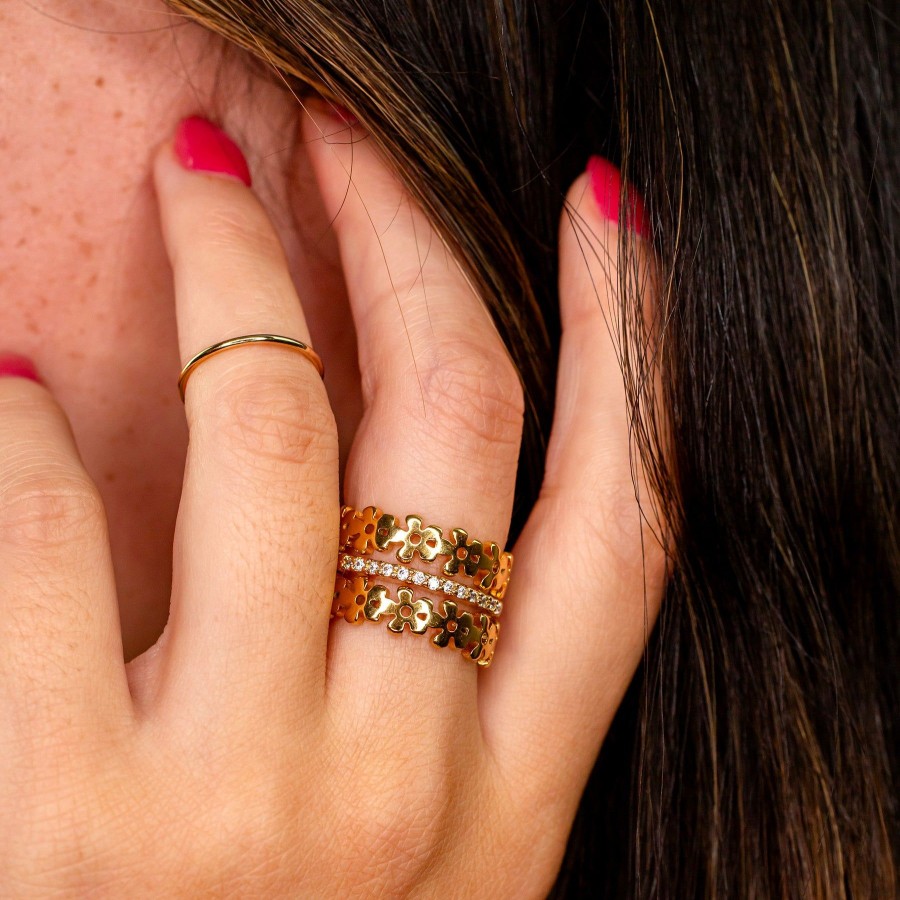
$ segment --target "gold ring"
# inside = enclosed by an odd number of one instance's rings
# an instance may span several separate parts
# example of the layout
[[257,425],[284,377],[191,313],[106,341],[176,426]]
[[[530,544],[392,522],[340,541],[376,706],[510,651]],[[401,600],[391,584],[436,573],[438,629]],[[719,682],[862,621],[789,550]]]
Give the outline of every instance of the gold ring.
[[353,552],[366,556],[372,555],[375,550],[384,551],[391,545],[397,544],[396,557],[400,562],[409,563],[417,556],[427,562],[433,562],[439,557],[447,557],[441,568],[443,574],[449,576],[469,576],[477,589],[501,600],[505,595],[512,571],[513,555],[503,550],[493,541],[485,542],[470,537],[466,530],[459,528],[451,529],[447,538],[441,528],[433,525],[424,525],[421,516],[406,516],[404,528],[397,518],[374,506],[358,510],[349,506],[343,506],[341,512],[340,553]]
[[178,387],[182,402],[184,402],[186,385],[192,371],[202,362],[212,356],[229,349],[247,344],[258,343],[270,343],[286,346],[300,353],[310,361],[315,367],[320,376],[324,378],[324,366],[320,357],[309,345],[301,341],[283,336],[263,333],[242,336],[223,341],[210,346],[193,357],[183,368],[178,381]]
[[461,610],[454,601],[448,599],[436,604],[426,597],[416,597],[409,587],[399,588],[395,600],[385,586],[366,576],[360,575],[349,577],[337,575],[331,619],[341,619],[353,625],[366,621],[377,622],[384,618],[388,618],[387,629],[397,635],[406,630],[418,635],[425,635],[431,632],[431,643],[438,648],[454,647],[461,652],[464,658],[486,668],[491,664],[499,637],[500,625],[495,618],[483,612],[478,614]]

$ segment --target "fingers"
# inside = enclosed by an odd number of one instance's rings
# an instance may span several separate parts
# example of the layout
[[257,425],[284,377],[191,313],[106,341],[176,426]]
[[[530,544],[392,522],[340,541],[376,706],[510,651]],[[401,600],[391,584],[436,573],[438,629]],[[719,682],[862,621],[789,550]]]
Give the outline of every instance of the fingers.
[[[568,795],[575,804],[611,720],[632,677],[657,614],[665,577],[665,559],[659,542],[660,528],[631,437],[633,421],[623,380],[622,355],[643,350],[625,343],[622,325],[627,309],[655,307],[652,251],[647,243],[626,231],[629,264],[625,297],[620,290],[620,229],[602,213],[618,207],[619,179],[609,165],[597,160],[591,168],[597,183],[594,193],[589,175],[582,176],[570,190],[562,222],[560,256],[560,299],[563,331],[555,418],[541,496],[515,549],[516,569],[504,616],[503,644],[479,697],[482,719],[498,757],[516,777],[517,767],[546,774],[534,785],[537,792],[564,778]],[[639,210],[630,216],[639,227]]]
[[[184,488],[175,539],[172,613],[167,631],[166,666],[187,674],[190,692],[201,691],[210,716],[222,715],[220,705],[252,712],[258,708],[260,691],[293,715],[313,702],[324,681],[324,664],[339,516],[337,445],[334,422],[321,378],[312,364],[297,351],[271,344],[245,345],[208,358],[192,374],[185,393],[190,439]],[[271,333],[309,342],[305,319],[274,229],[251,190],[243,158],[228,138],[203,121],[187,120],[174,143],[161,148],[156,161],[155,175],[164,235],[174,272],[180,349],[183,362],[218,341],[253,333]],[[177,695],[181,679],[166,679]]]
[[[484,306],[455,259],[423,213],[384,164],[362,128],[337,120],[311,105],[304,127],[304,138],[338,242],[358,340],[365,413],[348,460],[344,486],[344,501],[358,508],[373,505],[399,517],[414,514],[448,532],[455,527],[465,528],[472,538],[505,542],[510,519],[522,423],[522,393],[518,376]],[[397,681],[433,694],[436,683],[456,686],[448,702],[470,703],[477,669],[449,650],[435,651],[426,638],[394,638],[382,627],[349,628],[335,622],[330,650],[329,685],[351,709],[355,703],[383,702],[392,695],[390,684]],[[384,686],[380,700],[363,687],[375,678]]]
[[66,417],[44,386],[26,378],[0,377],[0,710],[13,712],[11,718],[0,720],[0,745],[7,736],[6,727],[17,729],[25,718],[41,729],[58,730],[61,713],[68,722],[104,714],[124,715],[130,706],[119,623],[114,577],[104,511],[99,493],[83,467]]

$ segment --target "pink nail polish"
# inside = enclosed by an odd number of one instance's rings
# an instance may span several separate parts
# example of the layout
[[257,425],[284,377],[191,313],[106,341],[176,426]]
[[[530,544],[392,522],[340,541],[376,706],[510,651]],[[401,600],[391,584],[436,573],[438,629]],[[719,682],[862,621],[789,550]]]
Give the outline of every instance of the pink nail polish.
[[[621,176],[618,169],[603,157],[595,156],[589,160],[587,168],[596,202],[602,214],[608,219],[618,225],[620,224],[620,207]],[[642,200],[634,188],[629,186],[628,195],[628,209],[625,216],[624,225],[642,238],[648,239],[650,235],[649,220]]]
[[237,145],[226,133],[209,121],[200,117],[189,117],[180,123],[176,132],[174,142],[175,153],[184,167],[193,171],[226,175],[239,180],[249,187],[253,184],[250,171],[244,155]]
[[37,382],[42,383],[35,366],[31,360],[18,354],[0,354],[0,377],[12,377],[23,378]]

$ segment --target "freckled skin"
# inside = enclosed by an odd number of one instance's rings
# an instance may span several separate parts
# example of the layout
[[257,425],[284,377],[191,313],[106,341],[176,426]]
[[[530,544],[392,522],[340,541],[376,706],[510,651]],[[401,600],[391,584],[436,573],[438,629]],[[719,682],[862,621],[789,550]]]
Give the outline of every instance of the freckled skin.
[[[3,86],[0,131],[0,350],[29,354],[70,418],[86,467],[99,486],[107,508],[127,659],[153,644],[165,625],[170,591],[172,538],[188,437],[176,385],[180,364],[169,266],[163,250],[149,173],[152,149],[171,134],[180,118],[198,112],[220,120],[244,146],[259,191],[283,235],[317,348],[337,375],[330,385],[344,446],[359,416],[352,332],[342,325],[348,317],[332,246],[320,236],[327,232],[301,153],[289,141],[299,110],[288,94],[251,74],[243,59],[200,28],[175,23],[161,2],[111,3],[106,0],[45,0],[39,12],[24,2],[5,3],[0,14],[0,82]],[[304,252],[303,233],[315,235],[316,253]]]

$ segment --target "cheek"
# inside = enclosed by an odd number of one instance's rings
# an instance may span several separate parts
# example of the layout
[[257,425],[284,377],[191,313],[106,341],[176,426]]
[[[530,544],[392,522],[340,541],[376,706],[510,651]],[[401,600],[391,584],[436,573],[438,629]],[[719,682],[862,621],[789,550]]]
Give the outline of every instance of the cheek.
[[[113,533],[135,532],[122,540],[135,553],[144,553],[136,531],[138,522],[170,522],[185,440],[183,419],[174,385],[178,369],[175,319],[169,272],[158,228],[154,197],[145,178],[118,167],[95,167],[86,156],[78,126],[60,117],[59,146],[15,167],[17,173],[0,175],[13,181],[3,196],[0,230],[0,332],[3,344],[34,359],[43,377],[69,416],[86,467],[103,492]],[[135,149],[127,131],[114,138],[123,153]],[[145,502],[153,516],[147,521],[138,511]],[[61,168],[56,153],[70,159],[70,168]]]
[[124,196],[104,195],[104,203],[67,210],[51,190],[30,209],[25,202],[8,222],[17,221],[19,247],[0,284],[0,332],[2,344],[33,357],[46,382],[69,416],[85,467],[101,491],[108,516],[126,653],[132,657],[154,642],[164,626],[168,607],[171,547],[186,445],[186,428],[176,386],[179,362],[170,274],[156,224],[155,200],[147,186],[136,186]]
[[[69,417],[86,469],[101,490],[108,515],[126,651],[133,656],[154,641],[165,622],[170,588],[171,546],[186,444],[183,414],[176,388],[178,361],[173,296],[148,175],[151,150],[183,114],[194,110],[204,79],[215,83],[215,59],[205,75],[189,62],[209,40],[197,29],[195,39],[183,32],[176,49],[170,39],[101,35],[76,28],[52,28],[26,4],[4,5],[0,81],[4,85],[0,152],[0,348],[30,356]],[[87,2],[97,23],[111,4]]]
[[[168,265],[155,226],[155,207],[149,191],[137,190],[113,226],[99,229],[91,207],[78,214],[59,208],[51,195],[39,210],[24,209],[3,224],[18,220],[19,244],[13,263],[0,274],[0,344],[32,357],[46,382],[69,417],[85,467],[101,491],[108,518],[120,600],[120,612],[126,652],[130,658],[152,644],[163,628],[168,607],[171,547],[186,445],[186,428],[175,385],[179,363]],[[5,238],[0,258],[8,258]]]

